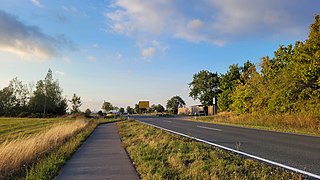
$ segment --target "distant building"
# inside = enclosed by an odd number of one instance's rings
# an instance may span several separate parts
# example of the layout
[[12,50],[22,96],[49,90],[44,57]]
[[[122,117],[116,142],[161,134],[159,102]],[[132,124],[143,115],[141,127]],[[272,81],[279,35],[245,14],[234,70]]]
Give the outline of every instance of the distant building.
[[200,105],[196,105],[194,106],[178,108],[178,114],[181,115],[213,115],[218,111],[214,110],[214,106],[206,106]]

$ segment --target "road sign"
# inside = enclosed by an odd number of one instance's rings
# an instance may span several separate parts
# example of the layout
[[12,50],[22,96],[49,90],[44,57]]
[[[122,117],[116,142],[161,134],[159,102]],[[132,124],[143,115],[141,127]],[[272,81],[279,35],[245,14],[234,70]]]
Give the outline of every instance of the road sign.
[[149,107],[149,101],[139,101],[139,108],[142,109],[148,109]]

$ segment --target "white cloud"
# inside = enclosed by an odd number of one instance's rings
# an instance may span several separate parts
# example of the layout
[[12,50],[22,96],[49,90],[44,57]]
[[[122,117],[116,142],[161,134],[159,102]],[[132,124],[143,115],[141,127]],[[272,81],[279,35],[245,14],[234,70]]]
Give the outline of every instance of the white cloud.
[[65,73],[61,71],[55,71],[55,73],[62,76],[66,74]]
[[123,34],[137,39],[144,38],[155,39],[163,36],[177,38],[192,42],[209,42],[221,46],[225,45],[228,41],[232,41],[241,38],[255,37],[266,38],[276,35],[280,37],[285,37],[300,36],[305,34],[314,14],[319,13],[316,7],[320,7],[320,1],[315,0],[305,3],[299,0],[291,0],[289,4],[286,0],[260,0],[256,1],[248,0],[214,0],[188,1],[188,5],[181,5],[181,2],[166,0],[155,0],[151,1],[137,0],[113,0],[107,11],[104,15],[107,19],[108,23],[110,29],[117,33]]
[[39,0],[31,0],[32,4],[34,4],[36,6],[41,8],[44,7],[43,4],[40,3]]
[[87,56],[87,60],[90,61],[96,61],[96,57],[91,55],[89,56]]
[[25,25],[14,16],[5,12],[0,10],[0,51],[7,52],[17,55],[22,58],[31,59],[38,59],[43,60],[58,56],[60,55],[61,48],[66,47],[71,47],[72,45],[62,36],[51,36],[43,33],[38,27]]
[[142,52],[141,53],[143,58],[149,58],[153,56],[156,52],[156,49],[153,47],[148,47],[150,48],[142,49]]

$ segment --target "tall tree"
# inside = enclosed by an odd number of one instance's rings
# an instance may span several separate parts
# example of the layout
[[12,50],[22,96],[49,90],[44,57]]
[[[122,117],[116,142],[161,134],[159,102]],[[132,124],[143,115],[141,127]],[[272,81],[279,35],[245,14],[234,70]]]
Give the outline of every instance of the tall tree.
[[47,74],[44,80],[40,80],[37,82],[36,89],[33,94],[33,95],[30,99],[29,106],[31,110],[33,113],[54,114],[65,114],[67,106],[66,99],[62,97],[62,90],[59,85],[58,80],[54,81],[53,78],[51,69],[49,69]]
[[218,106],[220,111],[226,111],[230,110],[230,106],[232,103],[231,95],[234,91],[236,87],[239,82],[240,78],[240,72],[241,68],[236,64],[234,64],[230,66],[229,67],[228,73],[221,75],[220,80],[220,84],[219,89],[221,92],[218,96]]
[[77,96],[74,92],[74,94],[71,100],[68,101],[71,102],[72,106],[71,112],[72,114],[79,113],[80,111],[80,109],[79,109],[82,104],[81,99],[81,97]]
[[14,93],[13,89],[9,87],[6,87],[1,90],[0,91],[0,115],[3,116],[8,116],[12,115],[16,100],[14,96]]
[[209,105],[213,105],[213,98],[218,96],[219,90],[218,92],[219,84],[219,78],[217,74],[218,73],[214,73],[207,71],[203,70],[193,75],[193,79],[191,83],[189,83],[190,90],[189,96],[193,98],[194,99],[199,99],[202,104],[203,105],[207,106]]
[[110,102],[107,102],[105,100],[102,106],[102,109],[106,111],[107,112],[113,110],[114,108]]
[[171,112],[175,114],[177,114],[178,110],[178,108],[185,106],[185,103],[183,99],[179,96],[173,96],[171,99],[167,100],[167,103],[166,108]]

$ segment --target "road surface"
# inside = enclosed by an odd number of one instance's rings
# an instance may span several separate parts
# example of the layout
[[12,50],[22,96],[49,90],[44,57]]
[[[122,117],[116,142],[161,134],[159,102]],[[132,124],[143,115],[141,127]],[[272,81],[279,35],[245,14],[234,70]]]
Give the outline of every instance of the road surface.
[[301,135],[260,130],[215,124],[187,121],[176,118],[152,117],[134,117],[136,120],[154,125],[180,133],[191,136],[220,145],[272,161],[308,172],[320,177],[320,137]]

